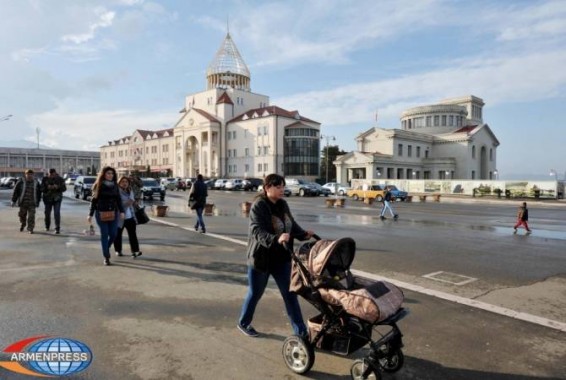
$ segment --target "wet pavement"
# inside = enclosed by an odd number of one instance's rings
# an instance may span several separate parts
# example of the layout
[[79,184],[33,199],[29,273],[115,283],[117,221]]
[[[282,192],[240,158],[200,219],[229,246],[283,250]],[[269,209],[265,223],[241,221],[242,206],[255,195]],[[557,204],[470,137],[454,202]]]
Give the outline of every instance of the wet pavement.
[[[168,193],[169,215],[138,228],[144,255],[134,260],[129,257],[113,258],[114,267],[103,267],[98,237],[85,236],[87,203],[65,198],[63,209],[63,234],[58,236],[38,230],[34,236],[17,232],[16,209],[8,208],[8,193],[0,191],[0,230],[2,253],[0,264],[0,296],[3,304],[0,313],[0,345],[4,347],[26,337],[42,334],[72,337],[88,344],[96,357],[88,370],[74,378],[91,379],[300,379],[348,379],[352,359],[317,351],[314,369],[303,378],[286,370],[281,354],[282,341],[291,333],[276,287],[271,283],[258,308],[254,326],[264,334],[258,339],[246,338],[234,326],[246,288],[244,243],[247,235],[247,217],[240,212],[239,203],[253,198],[253,194],[211,192],[210,200],[217,205],[214,216],[206,217],[208,235],[193,232],[194,215],[185,208],[186,194]],[[351,235],[358,245],[354,269],[393,278],[432,289],[506,306],[508,301],[525,312],[540,311],[531,302],[547,303],[542,316],[564,322],[564,275],[566,271],[563,238],[565,208],[560,204],[550,208],[548,204],[530,206],[534,233],[530,236],[511,234],[517,202],[505,204],[434,203],[395,204],[401,219],[380,221],[375,207],[348,202],[344,209],[326,209],[322,198],[289,198],[289,202],[299,223],[330,239]],[[405,336],[406,365],[397,375],[384,374],[383,379],[565,379],[566,367],[566,341],[564,332],[407,290],[406,303],[412,313],[399,324]],[[12,374],[0,368],[1,379],[31,378]],[[313,308],[303,302],[305,319],[315,314]],[[463,277],[476,279],[463,285],[456,285]],[[37,225],[41,228],[41,212],[37,213]],[[451,284],[433,279],[449,279]]]

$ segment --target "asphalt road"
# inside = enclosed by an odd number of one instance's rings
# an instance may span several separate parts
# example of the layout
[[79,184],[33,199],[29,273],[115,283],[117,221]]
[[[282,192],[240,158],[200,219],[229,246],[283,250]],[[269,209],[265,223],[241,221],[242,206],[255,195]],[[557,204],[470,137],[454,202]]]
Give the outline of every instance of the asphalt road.
[[[66,198],[63,208],[63,233],[59,237],[39,230],[34,236],[18,232],[16,209],[8,208],[9,191],[0,191],[0,230],[2,253],[0,263],[0,347],[4,347],[26,337],[45,334],[70,337],[87,343],[94,353],[93,365],[75,378],[88,379],[301,379],[286,369],[281,356],[282,341],[291,332],[277,291],[272,283],[259,306],[254,325],[263,335],[258,339],[245,338],[234,326],[246,288],[244,248],[241,243],[247,236],[247,218],[240,213],[239,203],[254,196],[249,193],[211,192],[209,199],[216,204],[215,215],[206,218],[208,235],[191,232],[195,216],[186,209],[186,193],[169,192],[166,201],[170,208],[168,216],[138,228],[144,255],[136,260],[126,257],[113,259],[115,266],[103,267],[98,237],[86,237],[82,232],[86,225],[87,203]],[[375,207],[349,202],[344,209],[327,209],[322,198],[288,198],[298,223],[330,239],[346,236],[354,237],[358,247],[354,268],[448,293],[480,300],[565,322],[565,276],[564,241],[566,208],[559,204],[530,204],[531,221],[534,232],[531,236],[511,234],[517,203],[455,202],[396,204],[401,219],[380,221]],[[383,374],[383,379],[566,379],[566,333],[561,331],[407,290],[405,303],[412,313],[399,324],[405,335],[406,366],[396,375]],[[347,379],[352,359],[318,352],[314,367],[304,378],[325,379]],[[0,379],[23,379],[30,378],[0,369]],[[422,276],[438,272],[443,281],[462,282],[475,279],[460,286]],[[314,315],[314,309],[303,303],[305,319]],[[41,228],[42,218],[38,211],[37,224]]]

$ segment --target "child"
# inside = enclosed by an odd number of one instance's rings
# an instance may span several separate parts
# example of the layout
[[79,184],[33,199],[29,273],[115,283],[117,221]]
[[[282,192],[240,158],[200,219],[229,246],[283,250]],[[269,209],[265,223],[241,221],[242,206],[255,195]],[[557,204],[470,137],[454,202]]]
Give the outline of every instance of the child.
[[527,231],[527,234],[530,234],[532,232],[528,225],[528,214],[527,203],[523,202],[522,206],[519,207],[517,215],[517,222],[514,227],[514,233],[517,233],[517,228],[522,225],[524,226]]

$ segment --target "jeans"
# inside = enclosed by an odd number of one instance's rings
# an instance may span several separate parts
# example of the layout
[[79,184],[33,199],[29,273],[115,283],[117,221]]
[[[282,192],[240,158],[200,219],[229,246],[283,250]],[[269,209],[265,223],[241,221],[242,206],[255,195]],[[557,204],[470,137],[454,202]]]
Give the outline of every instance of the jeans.
[[203,218],[203,208],[197,208],[195,209],[197,216],[197,224],[196,222],[195,227],[197,230],[200,224],[201,229],[204,230],[205,230],[205,226]]
[[278,287],[284,302],[289,320],[296,335],[307,335],[307,329],[303,319],[297,295],[289,291],[291,272],[291,263],[289,262],[271,270],[267,273],[257,271],[251,267],[248,267],[248,279],[249,285],[247,294],[243,304],[239,320],[239,324],[244,327],[250,325],[253,319],[256,307],[263,294],[268,282],[269,276],[272,275]]
[[109,259],[110,257],[110,245],[111,247],[117,235],[118,223],[118,212],[114,220],[109,222],[104,222],[100,221],[100,216],[98,212],[95,212],[95,218],[100,230],[101,241],[102,251],[104,258]]
[[49,229],[51,224],[51,212],[53,209],[55,225],[56,230],[60,230],[60,223],[61,219],[60,215],[60,211],[62,200],[58,201],[53,202],[49,201],[44,201],[45,209],[45,225],[46,229]]
[[394,218],[395,214],[390,204],[390,201],[383,200],[383,206],[381,212],[381,216],[385,216],[385,214],[387,210],[388,209],[391,214],[392,218],[393,216]]
[[126,229],[127,231],[130,246],[131,250],[131,253],[135,253],[139,252],[139,244],[136,232],[136,222],[135,218],[124,219],[124,224],[122,228],[118,228],[116,237],[113,242],[115,251],[122,253],[122,238],[123,230]]

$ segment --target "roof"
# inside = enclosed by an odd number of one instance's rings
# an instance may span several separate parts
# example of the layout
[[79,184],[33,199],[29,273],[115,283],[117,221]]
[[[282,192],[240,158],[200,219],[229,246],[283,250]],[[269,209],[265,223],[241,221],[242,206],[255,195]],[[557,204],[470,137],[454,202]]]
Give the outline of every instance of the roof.
[[468,125],[470,126],[466,126],[452,132],[453,133],[461,133],[466,132],[464,133],[469,133],[475,129],[478,125]]
[[224,92],[218,99],[216,103],[217,104],[221,104],[226,103],[224,104],[229,104],[233,105],[234,104],[227,92]]
[[227,73],[239,74],[250,78],[250,71],[242,58],[238,50],[229,33],[227,33],[226,37],[217,52],[214,58],[207,68],[207,75]]
[[190,109],[196,112],[210,121],[220,123],[220,121],[212,115],[205,111],[201,109],[195,108]]
[[298,111],[289,111],[281,108],[277,106],[273,105],[249,110],[248,111],[227,122],[229,123],[239,121],[247,120],[252,118],[256,118],[274,116],[278,116],[290,118],[305,122],[308,122],[320,124],[320,123],[304,117],[300,115]]

